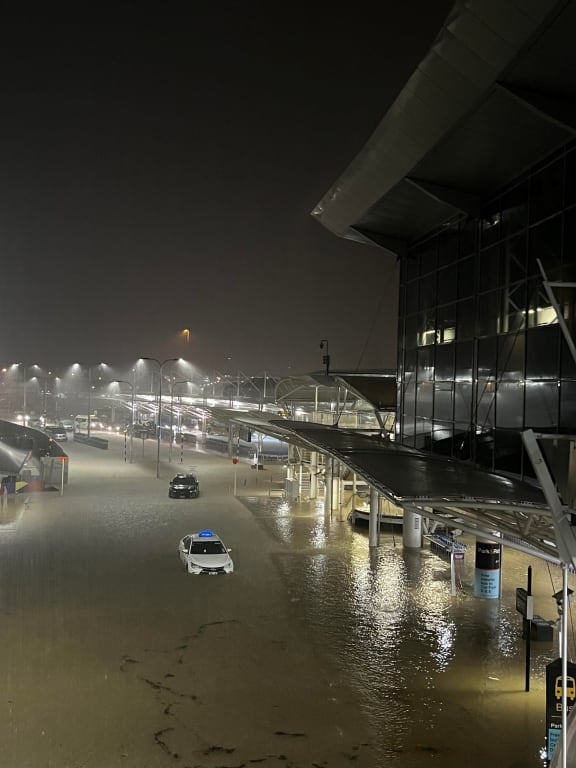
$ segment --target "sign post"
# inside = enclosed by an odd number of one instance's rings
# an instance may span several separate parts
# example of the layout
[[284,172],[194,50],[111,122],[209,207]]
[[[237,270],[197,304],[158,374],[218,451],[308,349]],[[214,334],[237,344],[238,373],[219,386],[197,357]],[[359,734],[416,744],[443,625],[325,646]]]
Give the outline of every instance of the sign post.
[[67,459],[66,455],[60,457],[61,469],[61,482],[60,495],[63,496],[64,494],[64,485],[65,467]]
[[236,466],[238,462],[238,457],[233,457],[232,462],[234,466],[234,484],[233,495],[236,496],[237,490],[237,473]]

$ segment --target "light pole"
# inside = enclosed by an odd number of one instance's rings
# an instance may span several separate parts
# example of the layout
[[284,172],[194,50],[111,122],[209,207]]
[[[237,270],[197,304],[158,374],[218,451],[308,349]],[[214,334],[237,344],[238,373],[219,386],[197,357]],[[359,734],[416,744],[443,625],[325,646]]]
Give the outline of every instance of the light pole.
[[[100,364],[86,366],[88,374],[88,398],[87,431],[87,437],[90,438],[91,432],[91,418],[92,386],[92,368],[107,367],[105,363],[98,363]],[[74,366],[81,370],[83,366],[79,363],[75,363]]]
[[121,383],[125,384],[131,388],[131,410],[130,433],[130,444],[129,463],[133,463],[133,443],[134,421],[134,401],[135,395],[134,388],[134,384],[131,383],[125,380],[114,380],[110,383],[120,384]]
[[160,479],[160,453],[161,431],[161,418],[162,396],[162,383],[164,366],[172,362],[178,362],[180,358],[170,358],[160,362],[158,359],[149,357],[143,357],[142,360],[154,362],[158,365],[160,374],[159,379],[158,417],[157,432],[157,448],[156,471],[156,477]]
[[[169,458],[169,462],[171,462],[172,455],[173,433],[173,397],[174,387],[180,384],[184,383],[188,384],[193,382],[189,380],[179,380],[171,382],[170,393],[170,435]],[[181,415],[179,418],[179,426],[181,426]],[[179,413],[180,415],[181,409],[181,404]]]
[[22,366],[23,374],[23,423],[26,427],[27,419],[26,415],[27,407],[27,384],[28,374],[29,368],[33,368],[38,367],[37,364],[27,365],[21,362],[15,363],[13,367],[17,367]]

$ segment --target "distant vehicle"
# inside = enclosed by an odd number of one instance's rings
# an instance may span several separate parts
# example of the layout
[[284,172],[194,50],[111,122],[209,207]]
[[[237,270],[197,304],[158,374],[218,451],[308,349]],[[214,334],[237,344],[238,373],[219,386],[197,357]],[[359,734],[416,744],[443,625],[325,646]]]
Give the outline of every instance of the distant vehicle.
[[51,438],[59,442],[67,441],[68,439],[67,433],[65,428],[61,426],[47,425],[44,429],[45,434]]
[[230,551],[216,534],[210,530],[204,530],[186,536],[179,542],[179,556],[188,573],[196,575],[208,575],[229,574],[233,572],[234,565],[229,553]]
[[62,419],[60,423],[62,427],[64,427],[65,430],[69,432],[74,431],[74,421],[70,419]]
[[[78,432],[88,432],[88,415],[76,415],[74,419],[74,430]],[[90,415],[90,431],[97,431],[102,429],[102,422],[94,415]]]
[[169,498],[198,498],[199,494],[199,482],[195,475],[189,473],[187,474],[178,474],[169,482]]

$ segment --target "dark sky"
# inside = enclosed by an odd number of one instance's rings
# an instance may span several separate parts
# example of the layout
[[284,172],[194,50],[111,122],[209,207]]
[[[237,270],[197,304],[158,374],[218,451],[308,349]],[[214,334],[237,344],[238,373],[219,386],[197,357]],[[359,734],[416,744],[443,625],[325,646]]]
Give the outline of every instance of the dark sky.
[[[165,358],[180,354],[206,370],[287,375],[321,368],[320,339],[329,339],[333,369],[395,366],[395,264],[376,249],[340,240],[311,219],[310,211],[358,152],[433,41],[452,3],[405,0],[401,3],[381,3],[378,18],[361,5],[313,6],[279,15],[277,4],[194,4],[195,16],[142,20],[130,4],[119,5],[113,23],[4,23],[0,32],[1,94],[0,147],[1,365],[19,360],[55,367],[77,360],[125,365],[142,356]],[[177,332],[190,328],[189,344]]]

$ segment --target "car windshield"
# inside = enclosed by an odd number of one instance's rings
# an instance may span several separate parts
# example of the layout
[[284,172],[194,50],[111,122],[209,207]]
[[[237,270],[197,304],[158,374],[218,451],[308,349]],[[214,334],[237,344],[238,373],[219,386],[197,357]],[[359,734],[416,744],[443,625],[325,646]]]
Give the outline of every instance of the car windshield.
[[219,554],[223,554],[227,551],[221,541],[193,541],[190,552],[193,554],[205,554],[210,555]]
[[191,476],[176,476],[172,481],[172,483],[195,483],[196,481],[195,477]]

